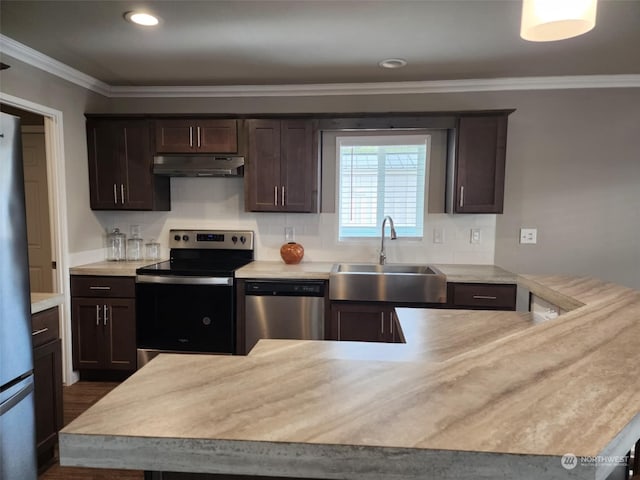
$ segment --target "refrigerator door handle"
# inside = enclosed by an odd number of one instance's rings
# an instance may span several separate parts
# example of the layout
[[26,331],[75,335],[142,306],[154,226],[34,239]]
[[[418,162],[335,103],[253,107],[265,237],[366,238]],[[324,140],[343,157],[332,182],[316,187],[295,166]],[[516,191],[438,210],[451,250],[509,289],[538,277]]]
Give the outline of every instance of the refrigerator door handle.
[[17,404],[34,391],[34,384],[32,380],[28,384],[7,400],[0,405],[0,417],[6,413],[10,410]]

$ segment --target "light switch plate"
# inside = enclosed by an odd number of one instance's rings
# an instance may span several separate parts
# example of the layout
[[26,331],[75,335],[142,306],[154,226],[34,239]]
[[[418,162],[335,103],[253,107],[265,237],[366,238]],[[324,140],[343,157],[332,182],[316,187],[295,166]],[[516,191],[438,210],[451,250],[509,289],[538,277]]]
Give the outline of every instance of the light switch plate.
[[537,244],[537,228],[520,228],[520,244]]

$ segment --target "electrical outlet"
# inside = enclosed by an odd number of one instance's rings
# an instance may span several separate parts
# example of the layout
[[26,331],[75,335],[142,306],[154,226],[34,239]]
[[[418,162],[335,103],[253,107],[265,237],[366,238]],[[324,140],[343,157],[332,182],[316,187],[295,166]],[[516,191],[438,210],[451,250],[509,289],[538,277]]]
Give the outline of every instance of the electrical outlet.
[[441,228],[437,227],[433,229],[433,243],[436,244],[443,244],[444,242],[444,230]]
[[285,242],[292,242],[294,241],[295,231],[294,227],[286,226],[284,228],[285,238]]
[[481,229],[479,228],[472,228],[470,232],[470,243],[473,244],[480,244],[481,242]]
[[520,228],[520,244],[537,244],[537,228]]

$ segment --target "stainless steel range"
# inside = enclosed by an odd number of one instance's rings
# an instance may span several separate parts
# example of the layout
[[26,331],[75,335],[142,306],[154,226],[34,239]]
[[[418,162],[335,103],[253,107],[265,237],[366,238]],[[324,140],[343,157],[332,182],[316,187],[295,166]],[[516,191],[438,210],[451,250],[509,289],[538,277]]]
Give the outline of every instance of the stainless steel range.
[[138,369],[159,353],[166,352],[225,354],[236,354],[235,270],[251,262],[254,257],[254,233],[250,231],[210,230],[170,230],[170,260],[141,268],[136,271],[136,293]]

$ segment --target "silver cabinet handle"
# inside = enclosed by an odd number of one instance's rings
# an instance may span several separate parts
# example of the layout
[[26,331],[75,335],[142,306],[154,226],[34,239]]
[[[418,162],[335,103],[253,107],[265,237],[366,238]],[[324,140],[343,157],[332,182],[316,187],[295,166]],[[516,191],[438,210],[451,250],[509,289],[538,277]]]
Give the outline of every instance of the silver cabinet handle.
[[282,190],[281,194],[282,193],[281,197],[282,197],[281,205],[284,206],[285,206],[285,186],[282,186],[281,188]]
[[103,325],[106,326],[107,324],[108,308],[106,304],[105,303],[104,308]]
[[390,319],[389,317],[390,323],[390,333],[392,337],[392,341],[393,340],[394,328],[394,320],[391,314],[390,315]]
[[99,326],[100,322],[100,313],[101,307],[98,305],[96,305],[96,326]]
[[109,290],[112,288],[109,286],[90,286],[89,289],[92,290]]
[[197,147],[200,148],[201,146],[201,129],[199,125],[197,128]]
[[477,299],[492,300],[496,300],[497,298],[496,296],[482,295],[473,295],[473,299]]
[[193,127],[189,127],[189,136],[190,140],[189,141],[190,145],[189,145],[192,149],[193,145]]
[[278,188],[276,185],[274,188],[274,205],[277,206],[278,206]]
[[460,207],[463,207],[464,205],[464,186],[461,186],[460,189]]
[[123,204],[124,206],[125,201],[125,197],[124,184],[121,184],[121,204]]
[[381,332],[383,336],[385,331],[384,326],[384,312],[381,312]]
[[47,332],[49,330],[48,327],[45,327],[45,328],[37,330],[32,332],[32,336],[35,336],[39,334]]
[[115,204],[117,204],[117,186],[115,182],[113,185],[114,205]]

